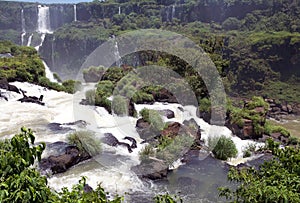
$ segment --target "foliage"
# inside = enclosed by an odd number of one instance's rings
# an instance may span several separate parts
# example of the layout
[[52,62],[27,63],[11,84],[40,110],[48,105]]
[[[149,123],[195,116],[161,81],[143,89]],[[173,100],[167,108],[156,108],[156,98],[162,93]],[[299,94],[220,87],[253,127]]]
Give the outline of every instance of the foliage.
[[231,158],[236,157],[238,152],[234,143],[231,139],[223,135],[221,136],[208,137],[208,145],[217,159],[226,160],[229,158]]
[[128,103],[125,97],[123,97],[118,95],[113,97],[112,106],[112,110],[114,114],[115,112],[115,114],[120,116],[124,116],[128,115]]
[[71,80],[67,80],[63,82],[62,83],[62,87],[63,85],[65,89],[64,91],[68,93],[73,94],[80,88],[81,82],[79,81]]
[[35,138],[32,131],[23,127],[22,126],[21,133],[16,135],[10,140],[0,141],[0,155],[1,159],[0,164],[0,202],[47,202],[52,195],[50,188],[46,185],[47,183],[46,178],[39,175],[39,174],[35,169],[31,168],[35,161],[41,159],[41,155],[45,147],[44,143],[34,146],[34,142]]
[[86,192],[85,193],[84,188],[86,185],[86,178],[82,177],[78,184],[73,186],[72,190],[70,191],[66,188],[62,188],[62,192],[59,193],[60,198],[58,202],[65,203],[80,203],[84,202],[105,203],[120,203],[123,201],[123,197],[118,196],[118,195],[111,200],[108,197],[109,194],[104,191],[100,183],[94,191]]
[[151,145],[146,145],[139,153],[139,157],[140,161],[145,162],[148,160],[149,160],[150,157],[155,157],[155,150],[153,146]]
[[272,133],[277,133],[277,132],[282,134],[283,136],[288,137],[290,136],[290,132],[288,130],[281,126],[275,125],[271,123],[268,121],[266,121],[264,129],[264,132],[269,135]]
[[[232,124],[237,124],[241,128],[244,124],[244,119],[247,119],[252,121],[254,129],[254,133],[257,135],[261,135],[264,133],[265,129],[265,124],[266,120],[265,116],[269,107],[268,103],[263,100],[263,98],[254,96],[251,100],[245,103],[243,108],[240,108],[232,106],[233,105],[228,106],[228,113]],[[262,107],[262,109],[256,110],[257,107]]]
[[145,108],[140,111],[140,114],[145,121],[147,122],[153,127],[158,130],[162,130],[164,128],[164,124],[163,120],[158,112],[155,110],[147,109]]
[[254,153],[256,150],[256,144],[254,143],[249,143],[243,150],[243,158],[246,158],[251,156],[253,152]]
[[77,146],[79,150],[83,152],[84,151],[88,153],[89,155],[94,156],[100,153],[101,151],[101,144],[99,140],[97,140],[93,133],[92,133],[88,131],[76,131],[76,132],[69,134],[67,138],[69,143]]
[[275,157],[271,160],[266,162],[257,169],[253,168],[245,168],[238,170],[234,168],[231,168],[228,174],[228,180],[236,182],[240,185],[234,190],[225,187],[219,188],[220,192],[220,195],[232,200],[234,202],[300,202],[300,183],[300,175],[299,171],[300,161],[300,152],[299,148],[292,147],[278,148],[279,144],[270,139],[267,142],[267,148],[270,149]]
[[174,138],[172,139],[168,139],[163,142],[159,143],[159,145],[157,147],[156,157],[160,159],[165,161],[168,165],[172,165],[175,161],[182,157],[190,148],[192,145],[194,140],[191,136],[182,134],[184,135],[178,135]]
[[155,203],[180,203],[178,202],[182,203],[183,201],[180,197],[169,195],[171,194],[165,193],[167,194],[160,194],[155,196],[154,199]]

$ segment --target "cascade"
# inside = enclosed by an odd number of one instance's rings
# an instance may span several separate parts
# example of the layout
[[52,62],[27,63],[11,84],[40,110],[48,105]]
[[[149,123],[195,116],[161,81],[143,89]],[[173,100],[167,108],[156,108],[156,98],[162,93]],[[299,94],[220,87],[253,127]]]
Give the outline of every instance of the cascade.
[[175,13],[176,9],[175,5],[172,5],[172,13],[171,18],[172,22],[175,16]]
[[114,53],[116,65],[119,67],[122,65],[121,57],[120,56],[118,44],[116,39],[114,35],[112,36],[114,43]]
[[[51,32],[50,23],[50,16],[49,7],[39,5],[38,8],[38,28],[37,32],[41,34],[41,41],[39,45],[34,48],[38,51],[39,51],[39,49],[42,45],[45,39],[47,33],[53,33]],[[52,82],[57,82],[53,76],[53,74],[47,64],[43,61],[44,67],[45,65],[46,77]]]
[[25,24],[24,11],[22,8],[21,13],[21,24],[22,28],[21,39],[21,44],[23,47],[24,43],[24,38],[26,34]]
[[55,49],[55,45],[54,47],[55,43],[55,39],[56,39],[54,35],[53,36],[51,47],[51,57],[52,67],[54,67],[54,63],[55,59],[54,60]]
[[38,8],[38,30],[36,30],[40,33],[51,33],[50,20],[50,16],[49,7],[47,6],[43,6],[39,5]]
[[73,7],[74,9],[74,22],[78,21],[77,20],[77,7],[75,3]]
[[121,7],[119,5],[118,9],[118,13],[120,16],[121,12]]
[[33,32],[29,37],[28,39],[27,46],[31,46],[32,36],[33,38]]

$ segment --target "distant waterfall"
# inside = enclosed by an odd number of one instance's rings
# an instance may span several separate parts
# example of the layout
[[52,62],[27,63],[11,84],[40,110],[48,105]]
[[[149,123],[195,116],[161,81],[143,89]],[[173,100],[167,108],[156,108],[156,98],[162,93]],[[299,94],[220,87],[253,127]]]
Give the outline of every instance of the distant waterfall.
[[55,51],[55,45],[54,47],[55,41],[55,36],[53,36],[52,44],[51,49],[51,53],[52,67],[54,67],[54,63],[55,59],[54,57]]
[[31,46],[32,36],[33,38],[33,32],[29,37],[27,42],[27,46]]
[[38,8],[38,30],[36,30],[40,33],[51,33],[50,20],[50,16],[49,7],[47,6],[43,6],[39,5]]
[[171,18],[172,22],[175,16],[175,13],[176,9],[175,5],[172,5],[172,13]]
[[[50,21],[50,16],[49,7],[39,5],[38,8],[38,28],[37,33],[38,31],[41,35],[41,41],[39,45],[34,48],[38,51],[39,51],[39,49],[42,45],[45,39],[47,33],[53,33],[51,32]],[[46,77],[52,82],[57,82],[54,77],[53,74],[47,64],[43,61],[44,67],[45,67]]]
[[74,9],[74,22],[78,21],[77,20],[77,7],[75,3],[73,7]]
[[118,13],[120,16],[121,12],[121,7],[119,5],[118,9]]
[[21,39],[21,44],[23,47],[24,43],[24,38],[26,34],[25,21],[24,15],[24,11],[22,8],[21,13],[21,24],[22,28]]
[[113,37],[114,43],[114,54],[115,58],[116,66],[120,67],[122,64],[121,58],[120,56],[118,44],[116,39],[114,35],[111,37]]

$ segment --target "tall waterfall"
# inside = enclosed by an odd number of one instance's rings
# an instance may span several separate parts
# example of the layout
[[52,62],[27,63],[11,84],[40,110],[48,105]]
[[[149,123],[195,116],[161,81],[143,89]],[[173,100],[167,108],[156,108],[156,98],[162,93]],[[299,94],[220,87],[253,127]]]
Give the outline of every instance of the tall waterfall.
[[119,5],[118,9],[118,13],[120,16],[121,12],[121,7]]
[[172,13],[171,18],[172,22],[175,16],[175,13],[176,9],[175,5],[172,5]]
[[27,46],[31,46],[32,36],[33,38],[33,32],[29,37],[27,42]]
[[78,21],[77,20],[77,7],[75,3],[73,7],[74,9],[74,22]]
[[51,57],[52,67],[54,67],[54,62],[55,64],[54,60],[55,61],[54,57],[55,51],[55,46],[54,46],[56,38],[54,37],[56,36],[53,36],[51,48]]
[[[39,45],[35,47],[38,52],[39,50],[39,49],[42,45],[45,39],[47,33],[53,33],[51,32],[50,21],[50,16],[49,7],[47,6],[43,6],[39,5],[38,8],[38,28],[37,33],[38,31],[41,35],[41,41]],[[44,67],[45,65],[46,77],[52,82],[57,82],[53,76],[53,74],[47,64],[43,61]]]
[[51,33],[50,20],[50,16],[49,7],[47,6],[43,6],[39,5],[38,8],[38,30],[36,30],[40,33]]
[[122,65],[121,57],[120,56],[118,44],[116,39],[114,35],[112,37],[114,41],[114,53],[116,65],[119,67]]
[[22,8],[21,13],[21,24],[22,28],[21,39],[21,44],[23,47],[24,43],[24,38],[26,34],[25,21],[24,15],[24,11]]

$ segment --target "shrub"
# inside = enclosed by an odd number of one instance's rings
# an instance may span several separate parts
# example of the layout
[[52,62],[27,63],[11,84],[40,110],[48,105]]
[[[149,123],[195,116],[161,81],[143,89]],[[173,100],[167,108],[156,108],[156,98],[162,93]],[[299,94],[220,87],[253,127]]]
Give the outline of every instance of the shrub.
[[94,156],[100,153],[101,151],[101,145],[100,141],[96,139],[92,133],[88,131],[78,131],[71,134],[69,134],[67,138],[69,143],[73,145],[76,145],[80,151],[84,151],[91,155],[92,156]]
[[231,158],[236,157],[238,152],[234,143],[231,139],[223,135],[221,136],[209,137],[208,141],[208,145],[217,159],[224,160],[228,160],[226,159]]
[[172,203],[183,202],[181,198],[180,197],[169,195],[171,194],[165,193],[167,194],[160,194],[155,196],[154,199],[155,203]]
[[244,148],[243,153],[243,158],[246,158],[251,156],[254,151],[255,153],[256,149],[256,144],[254,143],[250,143]]
[[162,130],[164,128],[164,124],[163,120],[158,112],[155,110],[145,109],[145,108],[140,111],[140,114],[145,121],[147,122],[153,127],[158,130]]
[[155,155],[155,150],[152,145],[146,145],[139,153],[139,157],[140,161],[144,162],[150,159],[148,158],[152,156],[154,157]]
[[79,90],[81,83],[80,81],[71,80],[67,80],[62,83],[62,84],[64,87],[66,92],[72,94],[73,94],[78,90]]
[[156,156],[160,159],[163,160],[169,165],[173,164],[174,162],[180,158],[190,149],[192,145],[194,140],[191,136],[185,135],[179,135],[174,138],[173,139],[169,138],[166,139],[158,145],[158,148]]
[[272,133],[277,133],[277,132],[282,134],[283,136],[288,137],[290,136],[290,132],[285,128],[281,126],[274,125],[268,121],[266,121],[264,128],[264,132],[269,135]]
[[128,104],[126,98],[121,96],[114,96],[112,103],[112,110],[114,114],[115,112],[115,114],[120,116],[124,116],[128,115]]
[[94,90],[89,90],[85,92],[85,96],[87,103],[91,105],[95,105],[96,91]]

